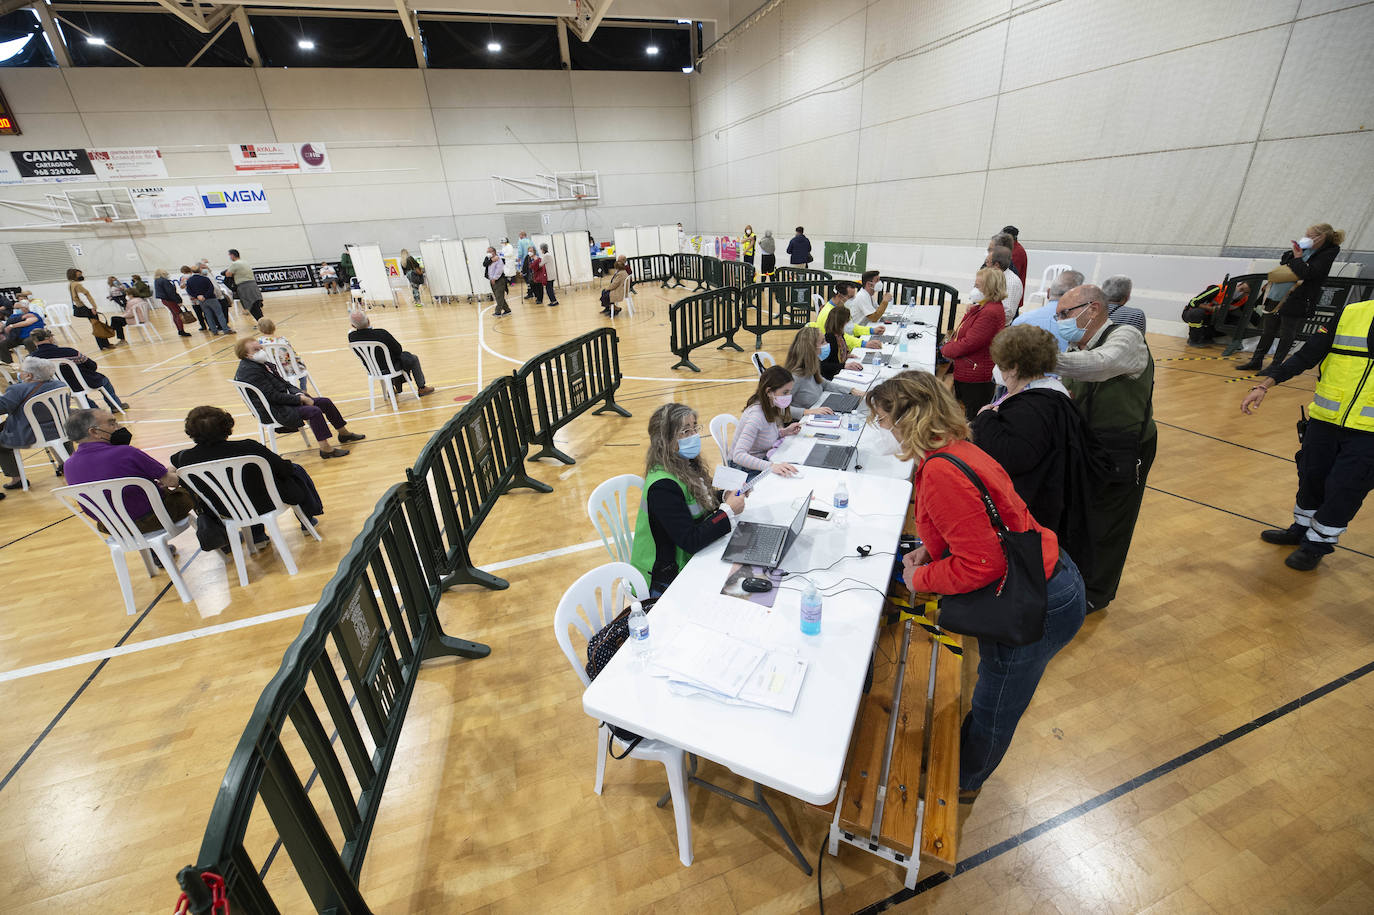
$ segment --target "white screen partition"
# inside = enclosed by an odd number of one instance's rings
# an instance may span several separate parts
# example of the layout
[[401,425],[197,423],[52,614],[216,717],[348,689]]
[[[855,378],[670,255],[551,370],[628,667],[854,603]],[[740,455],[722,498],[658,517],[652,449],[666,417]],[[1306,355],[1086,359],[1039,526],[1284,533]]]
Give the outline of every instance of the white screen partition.
[[[530,236],[531,240],[544,261],[549,281],[560,283],[561,281],[557,271],[559,259],[555,248],[552,242],[552,236],[543,234],[535,234]],[[546,258],[539,249],[543,245],[548,245],[549,253]]]
[[420,257],[431,296],[447,298],[453,295],[447,266],[444,260],[440,241],[425,241],[420,243]]
[[660,225],[658,228],[659,242],[662,253],[671,254],[682,253],[679,249],[679,239],[677,225]]
[[461,241],[455,240],[445,240],[439,243],[449,283],[451,296],[466,296],[471,297],[473,293],[473,286]]
[[642,256],[665,253],[660,244],[658,228],[654,226],[640,226],[636,228],[637,244],[637,255]]
[[617,257],[623,256],[628,258],[640,255],[637,233],[634,227],[619,227],[614,230],[614,244]]
[[488,282],[483,264],[487,250],[491,245],[487,237],[472,237],[463,239],[464,258],[474,294],[480,296],[491,295],[490,283]]
[[590,283],[593,279],[592,263],[590,253],[590,234],[584,230],[574,230],[566,234],[566,244],[568,251],[568,258],[565,262],[570,278],[572,284]]
[[376,304],[393,305],[393,298],[390,280],[378,245],[348,246],[354,270],[363,293],[363,300],[370,305]]

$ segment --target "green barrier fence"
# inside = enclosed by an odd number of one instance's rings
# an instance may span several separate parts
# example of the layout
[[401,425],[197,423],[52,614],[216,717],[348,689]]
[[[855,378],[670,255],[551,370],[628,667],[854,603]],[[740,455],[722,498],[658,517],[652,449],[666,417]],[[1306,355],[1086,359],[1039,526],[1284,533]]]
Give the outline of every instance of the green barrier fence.
[[528,442],[541,447],[538,452],[529,456],[529,462],[550,456],[568,464],[576,463],[574,459],[554,446],[554,436],[557,431],[596,405],[602,404],[595,414],[613,412],[628,418],[631,414],[615,403],[614,396],[622,380],[618,356],[618,335],[613,328],[602,328],[583,335],[533,357],[513,374],[522,391],[521,403],[525,408],[522,417]]

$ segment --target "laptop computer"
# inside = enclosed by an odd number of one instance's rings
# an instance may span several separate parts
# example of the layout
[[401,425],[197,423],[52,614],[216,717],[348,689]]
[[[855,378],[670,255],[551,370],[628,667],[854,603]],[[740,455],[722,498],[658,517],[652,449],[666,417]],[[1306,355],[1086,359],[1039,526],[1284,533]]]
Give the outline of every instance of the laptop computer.
[[755,565],[770,569],[776,569],[803,529],[814,491],[808,494],[790,525],[765,524],[743,521],[739,522],[723,554],[724,561]]
[[829,392],[818,405],[828,407],[837,414],[854,412],[859,407],[860,399],[857,395]]
[[846,469],[856,450],[855,446],[820,444],[814,444],[804,462],[804,466],[819,467],[824,469],[841,470]]
[[865,354],[862,360],[862,364],[867,365],[883,365],[887,363],[887,356],[879,352],[873,351]]
[[896,339],[895,335],[889,334],[882,335],[871,335],[866,339],[875,340],[884,345],[894,343]]

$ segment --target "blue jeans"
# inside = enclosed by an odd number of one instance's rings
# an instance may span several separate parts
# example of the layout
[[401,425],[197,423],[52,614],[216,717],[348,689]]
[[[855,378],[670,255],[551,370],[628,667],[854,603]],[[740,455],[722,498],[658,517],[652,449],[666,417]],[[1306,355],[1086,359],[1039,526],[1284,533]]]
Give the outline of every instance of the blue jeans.
[[1015,647],[979,638],[980,657],[977,683],[973,692],[971,710],[962,723],[959,784],[962,791],[978,789],[997,767],[1008,749],[1018,723],[1029,704],[1050,659],[1073,638],[1083,624],[1086,608],[1084,584],[1077,568],[1070,557],[1061,550],[1060,557],[1062,568],[1049,579],[1045,633],[1037,643]]
[[229,332],[222,304],[217,298],[206,298],[200,305],[205,318],[211,332],[216,334]]

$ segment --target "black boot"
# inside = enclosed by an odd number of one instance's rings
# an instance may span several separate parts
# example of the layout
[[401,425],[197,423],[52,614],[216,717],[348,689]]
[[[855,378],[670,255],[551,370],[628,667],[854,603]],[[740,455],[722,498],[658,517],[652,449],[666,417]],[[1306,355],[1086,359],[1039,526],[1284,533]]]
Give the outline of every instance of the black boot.
[[1263,541],[1271,544],[1295,546],[1302,543],[1305,539],[1307,529],[1295,524],[1286,529],[1267,529],[1261,532],[1260,536]]
[[1259,371],[1263,366],[1263,356],[1255,355],[1247,362],[1235,366],[1235,371]]

